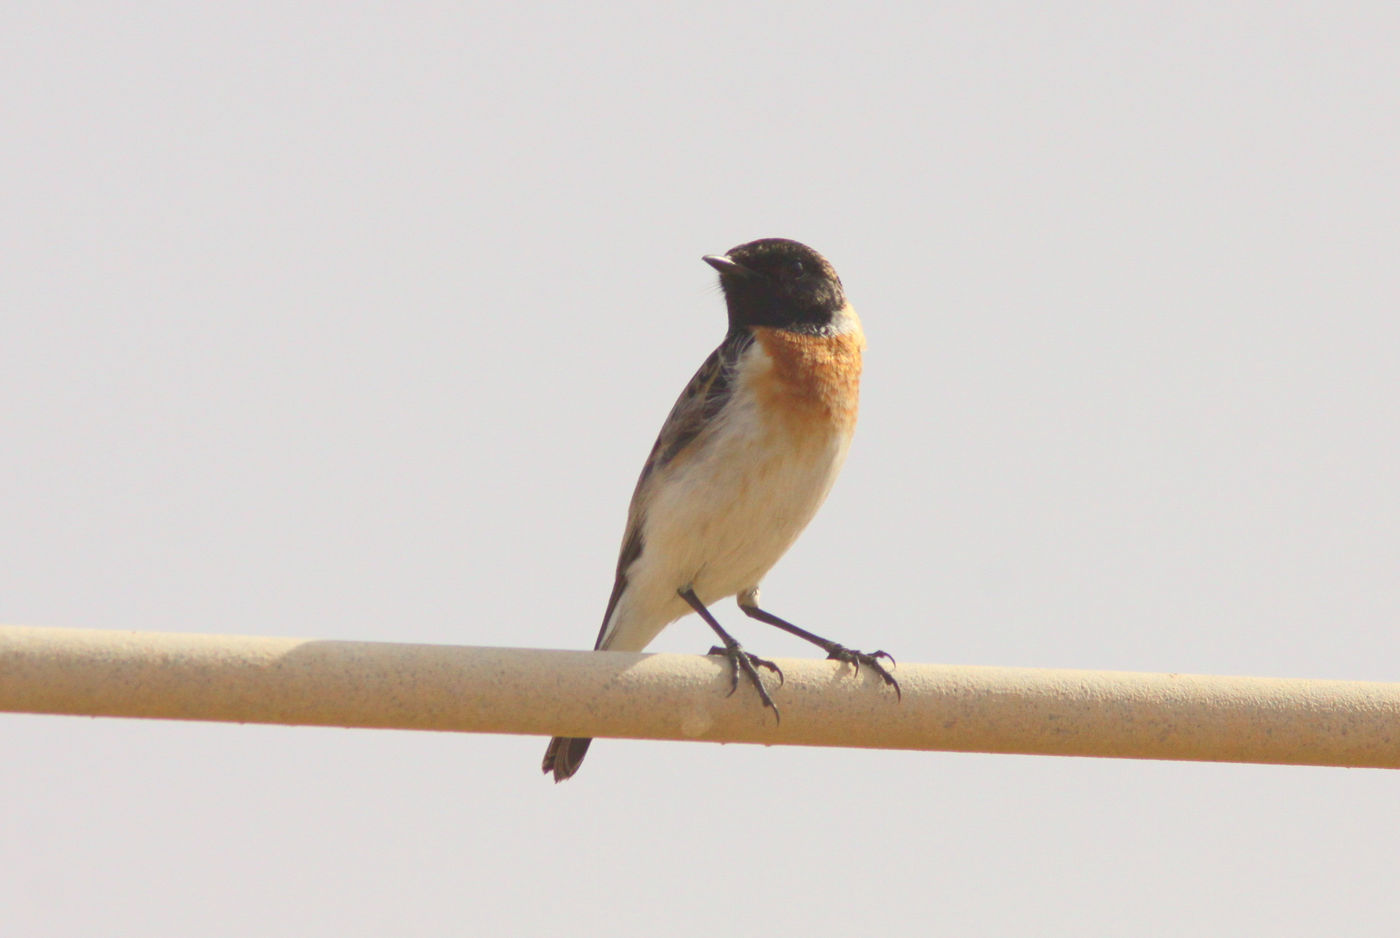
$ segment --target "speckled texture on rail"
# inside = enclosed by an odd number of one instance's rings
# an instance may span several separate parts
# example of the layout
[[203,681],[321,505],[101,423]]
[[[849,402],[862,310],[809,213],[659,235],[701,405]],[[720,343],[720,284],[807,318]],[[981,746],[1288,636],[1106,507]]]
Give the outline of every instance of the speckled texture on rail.
[[903,701],[875,677],[826,660],[781,660],[786,683],[768,682],[783,715],[779,725],[746,685],[727,697],[729,679],[722,660],[700,657],[22,627],[0,627],[0,710],[36,713],[522,734],[706,740],[724,742],[1400,768],[1400,683],[1386,683],[908,664],[897,667]]

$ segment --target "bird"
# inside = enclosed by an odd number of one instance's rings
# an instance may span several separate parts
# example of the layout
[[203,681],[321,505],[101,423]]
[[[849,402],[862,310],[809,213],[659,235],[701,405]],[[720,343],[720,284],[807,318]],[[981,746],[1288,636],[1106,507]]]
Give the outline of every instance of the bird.
[[[758,671],[781,672],[775,663],[748,653],[717,621],[708,606],[734,595],[743,614],[819,646],[833,659],[869,668],[899,695],[899,685],[881,660],[895,661],[884,650],[866,654],[822,638],[760,608],[759,582],[792,545],[825,500],[847,456],[856,422],[865,336],[833,265],[813,248],[786,238],[763,238],[702,259],[717,272],[729,319],[725,337],[693,376],[673,406],[643,466],[630,503],[613,586],[594,650],[641,652],[667,625],[694,611],[723,643],[710,651],[728,659],[732,696],[742,675],[754,686],[764,707],[781,716]],[[556,737],[550,741],[541,769],[559,782],[576,774],[592,739]]]

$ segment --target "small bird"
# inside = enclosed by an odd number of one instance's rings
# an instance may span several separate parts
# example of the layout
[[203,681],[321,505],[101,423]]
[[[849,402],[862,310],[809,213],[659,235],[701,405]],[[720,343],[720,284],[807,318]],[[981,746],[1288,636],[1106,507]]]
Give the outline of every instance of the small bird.
[[[858,315],[848,303],[834,267],[815,250],[792,240],[769,237],[702,259],[717,271],[728,310],[728,333],[691,379],[670,412],[645,463],[631,501],[614,584],[594,649],[639,652],[666,626],[693,611],[717,634],[723,645],[710,650],[729,659],[732,695],[742,672],[766,706],[779,713],[757,669],[782,674],[774,663],[750,654],[717,622],[707,606],[734,595],[743,613],[819,646],[832,659],[870,668],[899,694],[899,685],[879,659],[894,660],[882,650],[868,655],[812,634],[758,607],[760,581],[795,541],[825,499],[847,455],[857,417],[864,337]],[[555,737],[549,745],[541,768],[560,782],[576,773],[592,739]]]

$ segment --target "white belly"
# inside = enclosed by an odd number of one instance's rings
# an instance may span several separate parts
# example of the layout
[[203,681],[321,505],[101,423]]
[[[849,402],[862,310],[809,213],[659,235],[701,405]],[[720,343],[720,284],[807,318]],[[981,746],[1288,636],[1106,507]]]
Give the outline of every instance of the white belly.
[[676,592],[689,586],[706,606],[755,586],[795,541],[825,499],[845,459],[851,437],[850,429],[831,426],[828,431],[793,433],[776,421],[764,420],[752,397],[735,397],[724,410],[723,423],[695,443],[695,449],[662,470],[643,521],[643,551],[628,573],[628,583],[611,620],[605,646],[617,650],[641,650],[669,623],[692,611]]

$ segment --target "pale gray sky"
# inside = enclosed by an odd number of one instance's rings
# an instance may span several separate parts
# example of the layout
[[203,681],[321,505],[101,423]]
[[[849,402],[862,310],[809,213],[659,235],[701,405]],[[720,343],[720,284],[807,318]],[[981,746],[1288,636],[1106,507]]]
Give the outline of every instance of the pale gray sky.
[[[0,621],[37,625],[588,648],[606,600],[631,484],[671,400],[725,330],[721,301],[701,255],[774,234],[806,240],[834,260],[870,334],[862,421],[846,472],[811,530],[764,584],[771,609],[821,633],[909,661],[1400,680],[1400,272],[1400,13],[1393,4],[708,4],[703,6],[272,3],[103,5],[15,2],[0,9],[0,408]],[[966,935],[1394,934],[1400,776],[1368,771],[600,741],[577,779],[557,787],[537,772],[544,739],[3,716],[0,904],[7,936],[313,936],[924,932]],[[784,657],[811,652],[723,604],[716,611],[755,652]],[[712,636],[693,618],[670,627],[654,649],[703,652]]]

